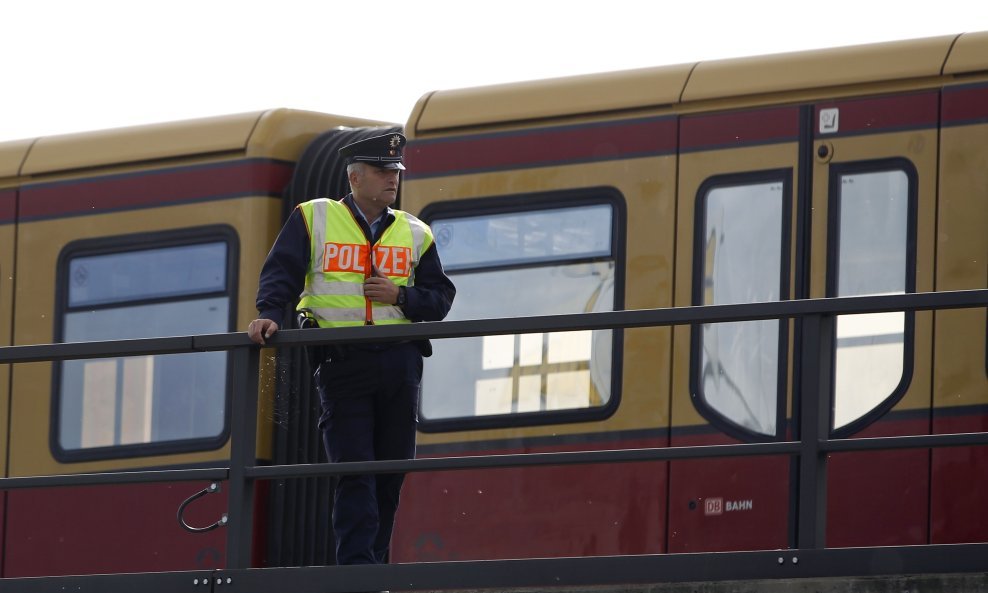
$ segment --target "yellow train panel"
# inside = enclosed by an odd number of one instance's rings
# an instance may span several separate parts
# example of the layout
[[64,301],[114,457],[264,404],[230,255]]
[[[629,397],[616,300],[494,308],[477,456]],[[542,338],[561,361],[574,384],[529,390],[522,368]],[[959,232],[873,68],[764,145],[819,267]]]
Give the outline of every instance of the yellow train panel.
[[[792,143],[779,143],[766,146],[740,148],[725,150],[692,152],[680,155],[679,172],[679,195],[677,213],[675,302],[673,306],[682,307],[693,305],[695,244],[696,213],[700,190],[713,178],[735,175],[742,172],[790,169],[796,171],[797,146]],[[673,399],[671,428],[703,425],[707,423],[691,400],[690,375],[691,326],[676,326],[673,333],[674,365],[671,379]],[[788,269],[789,262],[780,262]],[[793,221],[785,221],[791,227]]]
[[[41,344],[54,342],[52,314],[56,311],[53,269],[67,241],[50,241],[50,237],[70,238],[74,241],[112,236],[114,229],[127,229],[128,233],[147,233],[187,228],[193,220],[196,226],[230,225],[239,237],[243,273],[238,274],[237,293],[237,326],[244,327],[253,316],[257,274],[263,259],[262,249],[251,249],[253,240],[270,242],[273,238],[271,221],[279,218],[280,203],[272,198],[254,197],[155,209],[41,221],[22,225],[20,233],[21,259],[30,253],[31,266],[25,260],[19,269],[17,290],[18,318],[15,336],[18,344]],[[178,455],[158,455],[120,459],[61,463],[54,459],[49,444],[49,429],[52,417],[52,365],[48,363],[18,364],[14,370],[12,415],[19,420],[12,425],[10,461],[10,475],[40,475],[108,471],[124,467],[159,466],[195,463],[226,459],[229,455],[229,440],[222,448]],[[270,430],[265,430],[265,440],[270,439]]]
[[[403,206],[412,212],[419,212],[428,204],[475,198],[520,195],[598,187],[613,187],[622,194],[630,210],[633,206],[639,215],[628,215],[625,237],[619,237],[626,250],[626,284],[624,292],[626,309],[662,308],[671,306],[674,225],[675,159],[669,156],[537,169],[532,169],[409,181],[404,185]],[[594,430],[626,431],[668,425],[668,376],[670,328],[626,329],[624,336],[623,383],[621,389],[621,404],[613,416],[595,425]],[[587,429],[585,422],[447,433],[421,433],[418,441],[424,445],[465,440],[494,440],[584,433]],[[648,212],[648,216],[640,215],[643,208]]]
[[[988,234],[985,230],[988,226],[988,124],[944,128],[941,134],[942,151],[940,179],[940,201],[937,213],[938,231],[936,281],[936,290],[956,290],[983,289],[988,287]],[[976,309],[938,312],[936,316],[936,372],[934,378],[934,405],[939,408],[984,405],[988,402],[988,355],[985,350],[986,309]]]
[[245,156],[293,160],[297,159],[309,142],[318,135],[330,129],[348,127],[378,127],[394,125],[389,123],[359,118],[324,114],[310,111],[287,109],[274,109],[262,113],[257,121],[257,125],[250,135],[245,150]]
[[[935,129],[920,129],[911,131],[846,137],[827,141],[833,159],[826,162],[817,161],[813,178],[815,199],[814,207],[820,215],[813,217],[812,238],[813,242],[811,270],[811,297],[825,298],[828,260],[836,256],[827,245],[829,239],[827,210],[831,204],[825,199],[833,190],[829,185],[829,168],[842,163],[851,163],[904,157],[915,166],[917,175],[917,206],[915,226],[915,292],[933,291],[936,196],[937,133]],[[924,410],[930,407],[929,385],[932,359],[932,312],[916,312],[915,316],[913,360],[906,365],[912,364],[912,376],[907,391],[895,406],[895,410]]]
[[100,131],[39,138],[24,164],[21,175],[34,176],[52,172],[164,159],[240,151],[244,148],[262,113],[241,114]]
[[683,102],[779,92],[793,92],[806,89],[836,87],[855,84],[938,76],[956,35],[931,38],[755,57],[702,62],[697,65],[683,93]]
[[0,143],[0,187],[5,183],[7,178],[11,178],[11,183],[15,182],[14,178],[18,176],[22,165],[27,154],[30,149],[33,140],[20,140],[16,141]]
[[407,127],[413,138],[428,132],[470,126],[484,126],[509,122],[612,112],[655,107],[677,103],[693,64],[683,64],[602,74],[588,75],[447,91],[437,91],[422,98],[411,116]]
[[958,38],[951,51],[943,70],[943,74],[950,75],[965,74],[977,72],[988,72],[988,32],[964,33]]
[[17,153],[28,148],[32,141],[0,144],[0,178],[7,169],[17,172],[24,160],[21,175],[34,177],[55,172],[107,166],[118,167],[125,164],[179,158],[186,159],[198,156],[209,160],[219,154],[234,153],[254,157],[294,160],[317,134],[335,127],[356,127],[389,125],[372,120],[288,109],[275,109],[266,111],[165,123],[41,138],[34,143],[26,160]]

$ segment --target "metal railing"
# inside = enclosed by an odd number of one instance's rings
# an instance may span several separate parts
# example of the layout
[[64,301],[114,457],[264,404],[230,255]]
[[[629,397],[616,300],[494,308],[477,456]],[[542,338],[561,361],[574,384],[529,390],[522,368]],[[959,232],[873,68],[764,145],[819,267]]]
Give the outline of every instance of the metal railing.
[[[235,591],[323,591],[327,593],[392,589],[482,589],[546,586],[579,586],[758,579],[988,572],[988,543],[829,549],[825,548],[827,457],[831,452],[988,445],[988,433],[943,434],[872,438],[830,439],[831,413],[830,399],[836,316],[848,314],[988,307],[988,289],[903,295],[830,298],[750,304],[709,306],[313,330],[283,330],[269,342],[274,347],[372,343],[400,340],[701,324],[785,318],[799,319],[802,368],[796,392],[799,398],[799,440],[763,443],[442,458],[327,464],[256,466],[259,349],[242,333],[7,347],[0,349],[0,364],[111,357],[229,350],[232,369],[231,457],[229,467],[1,478],[0,490],[27,488],[176,481],[227,481],[229,493],[226,570],[0,579],[3,591],[113,591],[117,590],[176,591],[235,586]],[[788,550],[398,564],[378,566],[346,566],[249,569],[253,529],[254,483],[258,480],[356,474],[435,471],[573,464],[653,461],[788,454],[799,461],[796,496],[796,548]]]

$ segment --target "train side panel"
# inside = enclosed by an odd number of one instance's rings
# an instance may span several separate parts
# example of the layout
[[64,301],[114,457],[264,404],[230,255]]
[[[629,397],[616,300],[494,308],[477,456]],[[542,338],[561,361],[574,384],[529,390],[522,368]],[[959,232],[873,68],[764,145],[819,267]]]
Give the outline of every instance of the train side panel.
[[[988,220],[988,83],[981,81],[946,88],[943,92],[940,175],[940,197],[937,214],[938,225],[936,290],[984,289],[988,286],[988,235],[985,231]],[[933,433],[962,433],[988,430],[988,360],[985,334],[988,327],[985,308],[937,312],[935,328],[935,370],[933,378]],[[984,447],[935,448],[932,453],[931,504],[931,543],[977,542],[988,540],[988,513],[983,494],[988,488],[988,448]],[[983,47],[988,46],[988,37],[983,37]]]
[[[633,118],[541,126],[409,143],[408,172],[403,198],[405,207],[430,219],[447,271],[459,288],[450,318],[603,310],[670,306],[674,209],[676,120],[657,114]],[[611,340],[606,332],[554,336],[533,334],[497,339],[435,341],[436,355],[427,359],[420,416],[419,457],[660,447],[668,444],[668,399],[669,329],[632,329]],[[627,463],[417,474],[408,477],[393,547],[396,561],[650,553],[664,552],[666,463]],[[545,263],[542,239],[530,244],[532,263],[466,262],[511,249],[512,236],[529,224],[536,227],[528,237],[546,236],[557,250],[552,264]],[[612,384],[601,376],[612,378],[620,367],[620,382]],[[595,243],[604,233],[615,242]],[[591,244],[597,255],[582,255]],[[568,253],[572,263],[558,263]]]

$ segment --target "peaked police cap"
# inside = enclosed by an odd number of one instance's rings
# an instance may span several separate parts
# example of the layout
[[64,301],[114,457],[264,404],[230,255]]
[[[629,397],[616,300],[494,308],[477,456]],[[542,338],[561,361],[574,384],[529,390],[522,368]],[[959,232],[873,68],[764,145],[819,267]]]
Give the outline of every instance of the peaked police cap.
[[339,155],[346,160],[346,163],[363,162],[381,168],[402,170],[406,169],[402,163],[403,148],[407,139],[400,133],[392,133],[369,138],[347,145],[339,149]]

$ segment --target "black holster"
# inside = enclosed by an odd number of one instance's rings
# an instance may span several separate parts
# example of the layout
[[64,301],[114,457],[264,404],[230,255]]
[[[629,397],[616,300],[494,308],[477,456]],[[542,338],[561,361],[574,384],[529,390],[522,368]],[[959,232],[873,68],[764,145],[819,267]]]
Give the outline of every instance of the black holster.
[[[307,360],[310,368],[310,373],[314,373],[326,358],[326,347],[322,345],[304,346]],[[318,323],[305,312],[299,312],[296,318],[298,328],[302,329],[319,328]]]

